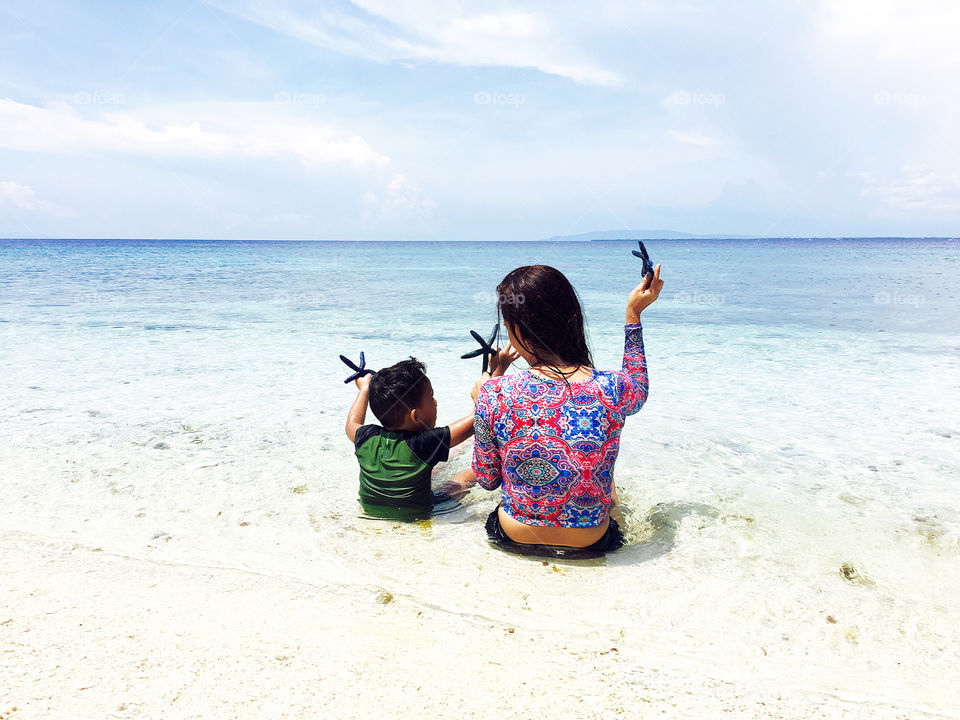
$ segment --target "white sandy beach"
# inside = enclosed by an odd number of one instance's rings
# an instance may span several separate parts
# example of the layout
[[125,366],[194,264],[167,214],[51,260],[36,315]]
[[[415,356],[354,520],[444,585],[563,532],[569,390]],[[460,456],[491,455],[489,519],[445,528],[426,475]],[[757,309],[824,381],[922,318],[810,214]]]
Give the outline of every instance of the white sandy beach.
[[[955,307],[943,263],[952,247],[893,244],[870,255],[857,244],[665,247],[660,257],[687,278],[709,278],[720,253],[744,272],[723,305],[706,307],[667,297],[647,326],[651,400],[624,430],[615,476],[627,545],[601,561],[544,563],[492,549],[482,529],[498,495],[474,488],[459,508],[425,523],[398,524],[359,517],[356,459],[342,427],[352,395],[336,353],[366,351],[372,367],[415,352],[427,362],[444,423],[471,412],[467,392],[479,365],[459,361],[468,327],[490,327],[492,305],[470,305],[462,318],[435,312],[457,292],[447,280],[462,277],[461,255],[426,245],[361,252],[346,245],[142,244],[20,246],[6,251],[11,283],[0,288],[7,321],[0,323],[0,649],[1,720],[116,718],[443,717],[955,717],[960,715],[960,518],[957,335],[944,329]],[[621,249],[541,245],[471,249],[482,277],[465,276],[460,289],[494,286],[488,266],[547,260],[572,273],[597,321],[591,326],[598,367],[617,367],[622,353],[621,292],[605,279]],[[874,261],[891,268],[907,253],[922,265],[929,303],[892,314],[874,304]],[[811,251],[834,273],[825,284],[853,288],[828,317],[807,313],[801,301]],[[426,294],[398,320],[383,318],[411,264],[431,268]],[[64,300],[63,288],[126,287],[124,304]],[[437,485],[469,465],[472,445],[464,442],[438,471]],[[298,301],[275,302],[276,288],[288,288]],[[329,302],[310,301],[319,286],[327,288]],[[361,277],[369,290],[359,298],[350,290]],[[95,279],[76,280],[78,268],[89,268]],[[337,273],[360,262],[356,277]]]
[[528,632],[481,617],[452,614],[399,595],[384,603],[383,589],[365,588],[358,603],[341,586],[308,584],[284,577],[231,569],[167,563],[115,555],[97,549],[22,533],[7,533],[0,542],[0,565],[5,582],[0,630],[2,640],[0,716],[3,720],[102,718],[366,718],[374,714],[401,717],[597,717],[916,718],[948,716],[824,689],[804,690],[785,678],[779,683],[732,677],[722,665],[707,673],[653,661],[650,649],[599,635],[583,638],[559,628],[550,632]]

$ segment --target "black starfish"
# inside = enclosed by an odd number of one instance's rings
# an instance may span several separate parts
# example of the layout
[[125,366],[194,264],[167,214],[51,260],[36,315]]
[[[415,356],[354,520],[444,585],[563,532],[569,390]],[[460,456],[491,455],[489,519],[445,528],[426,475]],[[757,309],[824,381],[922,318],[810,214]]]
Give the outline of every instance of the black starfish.
[[488,340],[486,340],[475,331],[470,331],[471,336],[480,344],[480,348],[462,355],[460,359],[470,359],[478,356],[483,355],[483,359],[482,372],[487,372],[488,368],[489,356],[499,352],[493,346],[497,339],[499,334],[499,324],[496,324]]
[[642,241],[638,241],[639,251],[635,250],[631,251],[633,255],[639,258],[643,261],[643,275],[652,274],[654,266],[650,258]]
[[365,357],[363,352],[361,350],[360,355],[359,366],[355,364],[349,359],[343,355],[339,356],[342,362],[344,363],[355,372],[344,380],[345,385],[358,378],[368,374],[375,374],[375,371],[372,370],[365,367]]

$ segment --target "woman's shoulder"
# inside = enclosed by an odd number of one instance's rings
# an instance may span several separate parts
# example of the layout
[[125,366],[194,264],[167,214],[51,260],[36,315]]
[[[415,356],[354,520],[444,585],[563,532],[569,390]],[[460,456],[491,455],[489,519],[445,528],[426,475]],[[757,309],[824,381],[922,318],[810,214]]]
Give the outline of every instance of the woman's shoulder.
[[[563,381],[548,379],[527,370],[517,373],[491,378],[482,385],[481,392],[500,397],[531,394],[535,396],[549,396],[563,390],[566,386]],[[592,377],[569,381],[569,387],[574,388],[597,386],[604,388],[615,388],[622,384],[627,378],[621,371],[613,370],[609,371],[592,369]]]
[[509,379],[517,376],[507,375],[502,376],[493,377],[485,381],[480,387],[480,398],[487,396],[493,398],[500,396],[510,387]]
[[616,380],[624,374],[621,370],[595,370],[594,375],[594,379],[600,381]]
[[488,396],[490,400],[497,402],[501,401],[511,403],[517,402],[519,398],[534,394],[542,393],[537,377],[528,370],[524,370],[517,373],[509,374],[492,378],[485,382],[481,388],[481,393]]
[[482,386],[482,390],[490,393],[499,394],[510,388],[516,384],[516,379],[520,375],[505,375],[489,378]]
[[630,384],[630,377],[620,370],[595,370],[593,381],[602,394],[610,398],[614,399],[621,396],[624,391]]

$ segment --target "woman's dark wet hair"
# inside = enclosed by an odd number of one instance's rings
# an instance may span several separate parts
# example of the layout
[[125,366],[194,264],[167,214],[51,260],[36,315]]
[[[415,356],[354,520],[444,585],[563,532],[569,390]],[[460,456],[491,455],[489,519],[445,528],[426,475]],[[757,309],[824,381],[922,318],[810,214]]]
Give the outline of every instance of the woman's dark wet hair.
[[498,299],[498,313],[506,324],[520,330],[526,350],[537,357],[543,365],[563,376],[557,365],[593,367],[593,361],[586,341],[583,311],[577,293],[567,278],[557,269],[545,265],[522,266],[510,272],[497,287]]
[[426,365],[412,356],[407,360],[402,361],[376,372],[371,378],[369,386],[369,404],[373,413],[385,428],[394,428],[403,424],[405,416],[412,410],[418,407],[428,387],[428,379],[425,373]]

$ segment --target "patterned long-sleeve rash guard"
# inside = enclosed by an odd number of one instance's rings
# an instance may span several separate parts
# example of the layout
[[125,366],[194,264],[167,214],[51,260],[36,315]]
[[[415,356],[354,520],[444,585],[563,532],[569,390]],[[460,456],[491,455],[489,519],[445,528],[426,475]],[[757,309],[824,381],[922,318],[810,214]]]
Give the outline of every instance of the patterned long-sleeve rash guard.
[[591,379],[568,383],[546,379],[529,371],[490,379],[481,387],[476,408],[473,468],[479,485],[491,491],[501,485],[504,510],[515,519],[527,525],[575,527],[593,527],[605,521],[611,499],[614,463],[619,451],[619,439],[626,417],[638,411],[647,399],[648,381],[641,323],[625,325],[625,347],[621,372],[594,371]]

